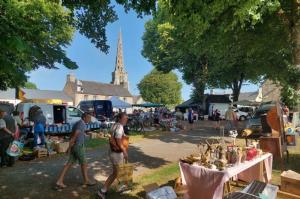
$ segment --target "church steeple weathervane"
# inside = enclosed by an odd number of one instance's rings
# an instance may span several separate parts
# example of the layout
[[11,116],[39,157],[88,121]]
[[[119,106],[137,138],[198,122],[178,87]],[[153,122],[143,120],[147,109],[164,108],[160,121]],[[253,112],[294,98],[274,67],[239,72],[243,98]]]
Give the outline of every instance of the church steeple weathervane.
[[118,38],[117,51],[115,66],[115,70],[112,74],[112,84],[117,85],[121,85],[125,88],[128,89],[128,75],[124,67],[123,52],[122,35],[121,30],[120,30]]

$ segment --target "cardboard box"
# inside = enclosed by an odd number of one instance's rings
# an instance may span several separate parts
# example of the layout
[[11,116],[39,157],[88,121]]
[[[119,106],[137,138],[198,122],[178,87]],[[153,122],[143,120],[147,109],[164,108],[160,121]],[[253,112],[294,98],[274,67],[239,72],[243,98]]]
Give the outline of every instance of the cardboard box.
[[92,132],[90,135],[91,140],[92,139],[96,139],[104,137],[103,133],[98,133]]
[[290,170],[286,171],[284,171],[281,175],[281,191],[287,192],[293,194],[300,195],[300,174]]
[[59,143],[55,143],[55,151],[58,153],[66,153],[67,150],[69,146],[69,142],[63,142]]

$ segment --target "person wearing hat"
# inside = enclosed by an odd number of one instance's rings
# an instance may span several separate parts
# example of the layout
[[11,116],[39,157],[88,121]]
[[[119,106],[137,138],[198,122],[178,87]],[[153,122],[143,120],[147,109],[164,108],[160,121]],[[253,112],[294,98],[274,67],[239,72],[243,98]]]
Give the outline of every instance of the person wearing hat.
[[6,113],[4,110],[0,109],[0,148],[1,164],[0,166],[2,167],[5,165],[12,166],[8,163],[10,162],[7,162],[8,156],[6,153],[6,151],[9,146],[9,145],[13,140],[14,133],[8,128],[5,119]]

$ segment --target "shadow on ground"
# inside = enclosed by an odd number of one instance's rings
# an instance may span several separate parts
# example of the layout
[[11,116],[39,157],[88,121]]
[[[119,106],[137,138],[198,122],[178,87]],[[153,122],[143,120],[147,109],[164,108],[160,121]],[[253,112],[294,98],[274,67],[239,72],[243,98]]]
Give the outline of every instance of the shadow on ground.
[[[79,165],[74,165],[67,174],[65,180],[65,184],[69,186],[60,192],[53,189],[56,179],[64,164],[67,160],[67,156],[60,156],[56,158],[35,160],[28,162],[19,162],[13,167],[0,169],[0,191],[2,199],[12,199],[10,198],[18,199],[18,198],[22,199],[41,198],[62,198],[89,198],[91,194],[96,191],[96,187],[83,188],[81,185],[82,181],[81,171]],[[98,181],[104,181],[111,171],[111,165],[107,153],[107,147],[87,152],[87,158],[89,165],[89,174],[90,178],[93,178]],[[139,147],[131,146],[129,150],[131,162],[135,162],[136,165],[151,169],[158,168],[169,163],[161,158],[151,156],[144,153]]]

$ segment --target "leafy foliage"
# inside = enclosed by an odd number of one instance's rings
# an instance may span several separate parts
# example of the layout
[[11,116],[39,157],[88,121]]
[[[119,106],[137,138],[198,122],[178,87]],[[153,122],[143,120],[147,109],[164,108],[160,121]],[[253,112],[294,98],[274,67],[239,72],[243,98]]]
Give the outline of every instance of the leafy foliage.
[[[233,90],[234,100],[238,100],[238,96],[243,82],[248,81],[255,83],[259,82],[263,78],[268,78],[276,81],[285,82],[292,82],[291,77],[297,76],[299,70],[293,64],[295,48],[291,34],[291,23],[287,23],[288,20],[295,20],[292,16],[297,18],[298,14],[291,14],[294,6],[285,1],[271,0],[260,1],[260,0],[227,1],[219,0],[214,1],[196,0],[190,0],[186,1],[160,1],[158,5],[158,10],[154,18],[145,25],[146,31],[143,37],[144,42],[143,55],[160,70],[167,71],[178,69],[183,72],[185,81],[193,84],[196,92],[200,93],[203,92],[205,87],[219,88],[230,88]],[[295,85],[299,84],[297,79]],[[200,96],[197,93],[193,96]]]
[[177,75],[172,72],[168,73],[164,73],[156,70],[157,69],[154,69],[148,74],[144,77],[138,85],[138,87],[142,96],[144,100],[154,103],[159,103],[171,106],[175,105],[181,102],[181,89],[182,85],[181,84],[178,80]]
[[67,57],[64,49],[71,41],[74,29],[70,24],[71,20],[69,13],[62,5],[49,1],[40,0],[28,1],[8,0],[10,1],[1,1],[0,6],[0,47],[2,51],[0,55],[0,63],[1,67],[0,72],[0,89],[5,89],[8,87],[14,87],[19,85],[23,85],[26,81],[26,72],[36,69],[41,66],[49,69],[56,68],[55,64],[60,63],[71,69],[77,68],[76,63],[72,61]]
[[[8,0],[6,1],[0,1],[0,46],[1,50],[0,59],[0,89],[2,90],[11,87],[23,86],[27,79],[26,73],[41,67],[51,69],[55,69],[57,63],[65,66],[70,69],[75,69],[78,67],[76,63],[69,59],[66,54],[65,49],[70,43],[75,29],[90,39],[93,44],[102,51],[107,53],[109,48],[106,42],[107,40],[104,27],[118,19],[110,0],[64,0],[60,1],[54,0]],[[151,14],[152,10],[155,10],[155,0],[116,0],[116,3],[124,6],[125,10],[133,9],[138,12],[139,16],[146,14]]]
[[24,86],[24,88],[29,89],[38,89],[36,84],[31,82],[26,82]]
[[[112,23],[118,19],[118,17],[114,9],[115,7],[111,2],[111,0],[62,0],[62,5],[66,7],[71,11],[72,23],[75,28],[82,34],[88,38],[98,49],[108,54],[109,47],[107,44],[107,39],[105,29],[108,24]],[[145,14],[151,14],[155,9],[156,0],[115,0],[116,3],[123,6],[126,12],[132,9],[137,12],[138,16],[142,17],[144,13]]]
[[281,99],[284,104],[285,104],[289,107],[295,107],[300,104],[300,96],[299,92],[289,85],[284,85],[281,90]]

